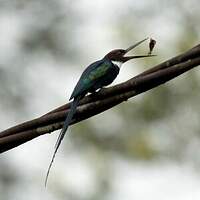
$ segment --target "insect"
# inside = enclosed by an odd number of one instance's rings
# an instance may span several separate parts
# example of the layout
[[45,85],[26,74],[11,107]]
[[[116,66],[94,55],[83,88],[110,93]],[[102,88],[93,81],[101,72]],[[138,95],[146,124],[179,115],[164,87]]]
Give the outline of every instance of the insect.
[[156,40],[155,40],[151,38],[150,37],[149,47],[149,51],[148,55],[152,55],[151,54],[156,44]]

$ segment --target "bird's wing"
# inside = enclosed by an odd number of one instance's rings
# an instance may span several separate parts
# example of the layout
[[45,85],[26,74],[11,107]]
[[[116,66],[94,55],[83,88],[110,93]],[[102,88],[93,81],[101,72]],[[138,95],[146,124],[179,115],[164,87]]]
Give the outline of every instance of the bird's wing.
[[88,66],[82,74],[70,98],[71,99],[83,93],[87,93],[97,81],[107,73],[109,69],[112,64],[111,62],[103,60],[99,60],[101,61],[96,61],[96,62]]

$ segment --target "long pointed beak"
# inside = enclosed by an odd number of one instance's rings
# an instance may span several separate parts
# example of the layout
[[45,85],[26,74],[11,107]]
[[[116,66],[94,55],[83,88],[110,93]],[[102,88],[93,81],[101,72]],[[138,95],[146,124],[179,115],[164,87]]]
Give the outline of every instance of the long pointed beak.
[[132,45],[125,50],[125,54],[129,52],[129,51],[133,49],[148,39],[150,38],[146,38],[142,40],[133,45]]
[[136,56],[127,56],[122,58],[124,58],[124,62],[128,61],[129,60],[139,58],[150,57],[157,56],[155,55],[138,55]]
[[[123,57],[123,61],[125,62],[129,60],[139,58],[150,57],[157,56],[155,55],[148,54],[146,55],[141,55],[131,56],[127,56]],[[133,45],[132,45],[126,49],[124,55],[139,45],[145,41],[149,39],[150,38],[146,38],[142,40]]]
[[133,59],[137,58],[150,57],[157,56],[155,55],[139,55],[135,56],[128,56],[125,58]]

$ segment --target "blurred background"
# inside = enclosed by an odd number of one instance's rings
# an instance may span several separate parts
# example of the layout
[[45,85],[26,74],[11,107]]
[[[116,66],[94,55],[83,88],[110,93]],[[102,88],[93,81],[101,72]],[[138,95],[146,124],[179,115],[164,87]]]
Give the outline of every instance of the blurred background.
[[[54,145],[59,131],[42,136],[0,155],[0,200],[64,199],[75,200],[130,200],[134,199],[145,200],[177,200],[200,199],[200,125],[199,121],[200,115],[200,69],[194,69],[168,83],[134,98],[97,116],[70,127],[67,135],[59,150],[50,175],[47,190],[44,186],[45,175],[54,149]],[[124,48],[148,36],[158,40],[154,52],[158,57],[130,61],[122,67],[120,74],[113,84],[119,83],[198,44],[200,40],[200,23],[199,0],[166,1],[152,0],[98,0],[94,1],[84,0],[52,0],[46,1],[36,0],[0,0],[0,131],[17,124],[40,116],[57,107],[66,103],[80,75],[86,66],[92,62],[102,58],[106,53],[115,48]],[[134,54],[148,53],[147,42],[135,50]]]

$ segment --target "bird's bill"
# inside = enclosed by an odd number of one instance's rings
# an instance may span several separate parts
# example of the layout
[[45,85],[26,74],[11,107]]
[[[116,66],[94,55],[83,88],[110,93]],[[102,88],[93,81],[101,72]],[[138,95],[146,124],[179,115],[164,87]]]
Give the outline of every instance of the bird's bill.
[[[124,62],[128,61],[129,60],[138,58],[151,57],[155,56],[157,55],[153,55],[147,54],[148,55],[143,55],[129,56],[124,56],[123,58]],[[149,39],[150,38],[146,38],[142,40],[133,45],[132,45],[125,50],[125,55],[127,53],[139,45],[145,41]]]
[[122,58],[124,58],[124,62],[128,61],[129,60],[139,58],[150,57],[157,56],[155,55],[138,55],[136,56],[127,56]]
[[148,39],[150,38],[146,38],[142,40],[133,45],[132,45],[125,50],[125,53],[129,53],[128,52],[136,47]]

